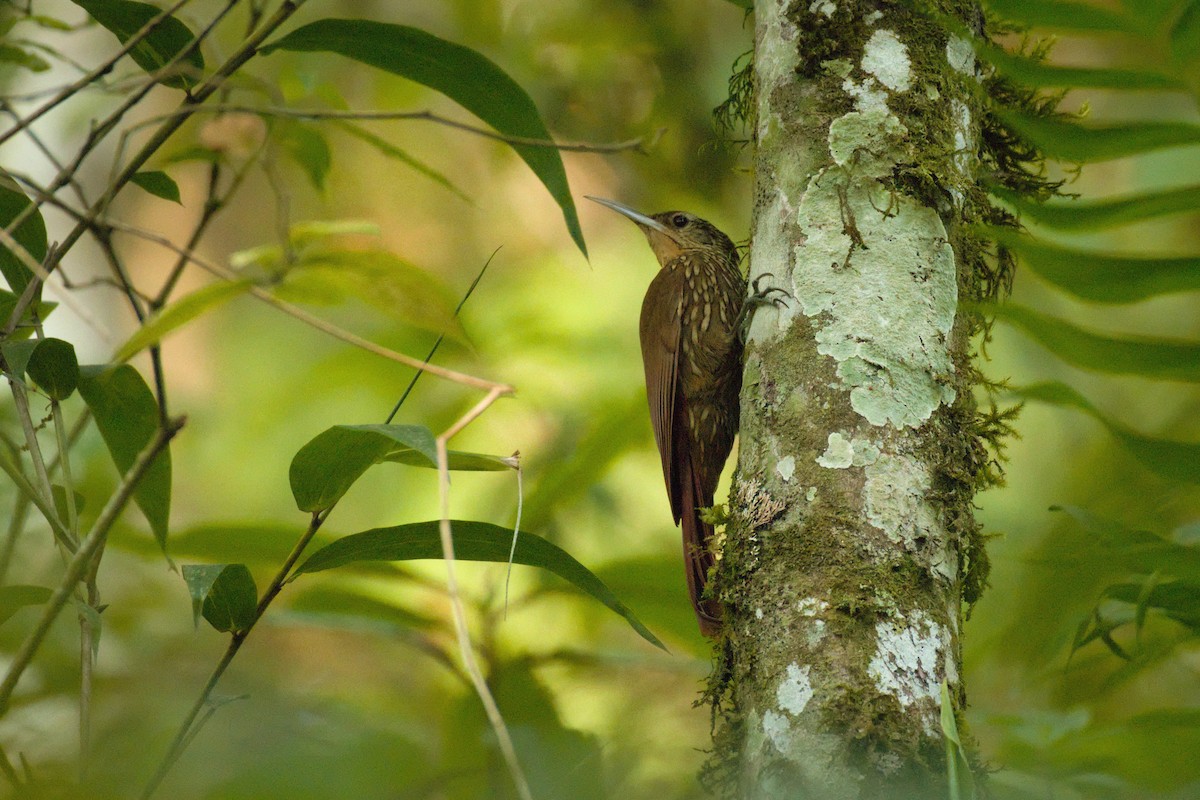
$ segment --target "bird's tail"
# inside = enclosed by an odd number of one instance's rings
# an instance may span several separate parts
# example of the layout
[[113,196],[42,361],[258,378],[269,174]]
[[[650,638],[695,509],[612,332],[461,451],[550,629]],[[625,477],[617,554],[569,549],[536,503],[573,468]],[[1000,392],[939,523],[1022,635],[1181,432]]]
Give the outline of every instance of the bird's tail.
[[697,508],[711,506],[712,498],[704,493],[690,458],[685,458],[686,467],[681,478],[682,497],[680,521],[682,532],[685,567],[690,597],[702,634],[710,638],[715,638],[721,630],[722,608],[718,598],[703,597],[708,581],[708,572],[715,562],[710,545],[714,532],[713,526],[700,519]]

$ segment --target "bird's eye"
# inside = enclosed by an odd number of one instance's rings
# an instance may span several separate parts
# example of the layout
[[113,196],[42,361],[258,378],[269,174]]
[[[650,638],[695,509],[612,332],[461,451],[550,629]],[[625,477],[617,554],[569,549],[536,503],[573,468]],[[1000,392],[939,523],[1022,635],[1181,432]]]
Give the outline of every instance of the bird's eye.
[[689,220],[685,214],[680,213],[673,216],[672,223],[675,227],[681,229],[687,226]]

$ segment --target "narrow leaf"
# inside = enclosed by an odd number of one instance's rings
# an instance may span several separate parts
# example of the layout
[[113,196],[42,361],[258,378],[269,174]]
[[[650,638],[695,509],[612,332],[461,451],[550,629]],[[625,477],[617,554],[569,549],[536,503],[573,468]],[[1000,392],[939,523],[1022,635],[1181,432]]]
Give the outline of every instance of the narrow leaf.
[[249,291],[252,283],[249,279],[224,281],[209,285],[195,291],[166,307],[146,321],[115,354],[114,361],[125,362],[144,349],[158,343],[170,333],[224,302]]
[[1063,360],[1081,368],[1108,373],[1137,375],[1151,379],[1200,382],[1200,342],[1163,339],[1139,336],[1105,336],[1082,329],[1069,323],[1014,304],[1004,304],[990,309],[998,319],[1014,324]]
[[178,185],[166,172],[156,170],[139,172],[132,176],[131,182],[154,196],[181,204],[181,197]]
[[284,282],[275,287],[274,292],[280,298],[305,303],[335,304],[347,301],[347,296],[357,298],[404,324],[446,336],[460,343],[468,341],[466,334],[454,313],[454,297],[444,283],[431,274],[387,251],[378,249],[316,250],[305,252],[290,270]]
[[319,191],[324,191],[326,177],[332,165],[332,154],[326,139],[315,127],[293,122],[283,127],[281,144],[292,159],[305,173],[314,187]]
[[433,617],[415,612],[393,602],[389,602],[360,592],[335,586],[317,585],[293,597],[288,606],[288,612],[319,623],[393,631],[399,629],[436,630],[442,623]]
[[1103,303],[1130,303],[1162,294],[1200,290],[1200,257],[1170,257],[1152,258],[1107,254],[1061,247],[1009,229],[986,228],[985,235],[1017,254],[1025,265],[1047,281],[1083,299]]
[[[0,289],[0,326],[9,319],[18,301],[18,296],[12,292]],[[41,301],[36,304],[36,314],[38,320],[45,320],[58,304],[53,302]],[[26,339],[32,335],[33,329],[29,326],[16,328],[4,344],[9,345],[16,341]],[[0,246],[0,262],[7,253],[4,249]]]
[[[129,55],[145,72],[154,73],[163,68],[192,42],[195,37],[185,24],[172,16],[167,16],[130,51]],[[148,23],[162,13],[162,9],[151,4],[129,0],[71,0],[124,43]],[[179,63],[180,72],[164,78],[160,82],[173,88],[187,89],[195,85],[204,66],[204,59],[197,48]]]
[[469,203],[473,202],[470,197],[452,182],[442,173],[415,158],[405,151],[363,127],[346,121],[338,121],[338,126],[347,132],[372,146],[385,156],[399,161],[456,195],[461,199]]
[[[516,469],[519,463],[515,456],[499,456],[451,450],[447,452],[448,468],[452,471],[502,471]],[[410,448],[402,448],[388,453],[384,460],[390,462],[433,469],[437,468],[436,463],[431,463],[423,453]]]
[[214,565],[183,565],[182,573],[192,599],[194,623],[198,624],[200,614],[219,632],[243,633],[252,626],[255,620],[258,600],[255,582],[248,568],[241,563]]
[[1076,2],[1068,0],[988,0],[987,5],[991,11],[1003,19],[1029,27],[1044,28],[1065,31],[1126,33],[1136,33],[1141,31],[1135,16],[1122,15],[1090,3]]
[[64,400],[75,391],[79,377],[79,366],[73,345],[63,340],[54,338],[39,339],[28,359],[26,368],[31,379],[51,398],[58,401]]
[[4,623],[22,608],[32,605],[41,605],[50,599],[52,592],[49,588],[29,585],[14,585],[0,586],[0,624]]
[[304,445],[293,458],[289,473],[292,492],[300,511],[318,512],[333,506],[368,468],[386,459],[389,453],[401,448],[410,448],[420,453],[431,463],[436,463],[435,439],[426,427],[411,425],[365,425],[355,426],[339,425],[326,430]]
[[[439,521],[434,520],[366,531],[344,537],[315,552],[296,570],[295,575],[326,570],[362,561],[387,560],[441,559],[443,555],[439,531]],[[512,559],[513,563],[539,567],[564,578],[626,619],[639,634],[654,646],[666,648],[595,575],[565,551],[537,535],[522,530]],[[513,530],[488,523],[457,520],[452,522],[455,558],[460,560],[508,563],[512,544]]]
[[38,55],[11,44],[5,43],[0,43],[0,63],[13,65],[27,69],[33,72],[42,72],[50,69],[51,64]]
[[[47,253],[47,236],[44,221],[39,211],[35,210],[12,232],[13,239],[25,249],[33,259],[39,263],[43,262]],[[33,204],[13,179],[0,169],[0,227],[7,228]],[[0,244],[0,272],[14,294],[21,295],[34,275],[9,248]],[[35,297],[35,302],[41,298],[40,286]]]
[[[446,95],[506,136],[550,141],[551,137],[530,97],[512,78],[494,63],[474,50],[439,38],[417,28],[366,20],[324,19],[306,25],[263,47],[260,52],[269,53],[277,50],[334,52],[422,84]],[[541,180],[561,208],[568,230],[581,251],[586,255],[586,248],[560,155],[553,147],[513,143],[513,148]]]
[[1032,221],[1048,227],[1066,230],[1088,230],[1133,223],[1171,214],[1193,212],[1200,207],[1200,185],[1084,203],[1071,201],[1039,203],[998,187],[990,187],[991,193],[1015,209],[1025,222]]
[[1137,433],[1104,415],[1075,390],[1059,382],[1046,382],[1020,388],[1016,393],[1029,400],[1036,400],[1066,407],[1073,407],[1085,412],[1103,424],[1113,436],[1117,438],[1143,466],[1162,477],[1188,483],[1200,483],[1200,444],[1196,444],[1148,437]]
[[1001,120],[1050,158],[1077,163],[1094,163],[1153,151],[1169,147],[1192,145],[1200,143],[1200,126],[1179,122],[1135,122],[1101,127],[1084,125],[1052,118],[1036,117],[1009,112],[998,112]]
[[1186,90],[1186,86],[1176,78],[1156,72],[1135,69],[1113,68],[1088,68],[1060,66],[1007,52],[999,47],[988,46],[975,42],[976,54],[982,59],[992,64],[1000,73],[1025,86],[1040,88],[1085,88],[1146,91],[1151,90]]
[[[156,434],[159,422],[157,404],[152,393],[137,370],[128,365],[92,365],[80,367],[78,390],[94,416],[97,427],[119,471],[123,475],[129,470],[137,456]],[[171,493],[171,462],[169,449],[164,449],[146,472],[134,495],[134,500],[143,512],[162,550],[166,552]]]

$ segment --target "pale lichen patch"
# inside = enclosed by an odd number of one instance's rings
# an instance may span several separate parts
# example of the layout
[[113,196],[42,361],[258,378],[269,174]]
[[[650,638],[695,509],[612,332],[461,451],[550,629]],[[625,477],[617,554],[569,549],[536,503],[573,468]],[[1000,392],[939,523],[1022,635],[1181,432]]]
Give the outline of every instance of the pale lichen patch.
[[916,610],[906,618],[883,620],[876,624],[876,650],[868,667],[868,673],[879,691],[893,697],[906,709],[918,703],[923,703],[922,714],[926,729],[932,732],[937,720],[940,695],[940,686],[944,671],[943,665],[954,659],[948,657],[951,645],[949,631],[922,611]]
[[892,541],[903,545],[906,550],[919,557],[928,570],[948,583],[957,576],[957,561],[950,555],[944,530],[928,498],[932,488],[928,466],[913,458],[901,455],[881,454],[875,463],[865,468],[864,509],[868,522],[882,532]]
[[950,67],[958,72],[971,77],[976,77],[976,62],[973,47],[969,41],[956,35],[951,35],[947,43],[946,50],[947,61]]
[[764,713],[762,721],[762,729],[767,738],[781,754],[786,754],[790,752],[793,736],[790,723],[784,715],[772,710]]
[[794,474],[795,470],[795,458],[792,456],[786,456],[778,461],[776,465],[776,471],[785,482],[790,481]]
[[816,459],[819,466],[832,469],[843,469],[851,466],[853,458],[853,451],[850,440],[846,439],[841,433],[835,432],[828,435],[826,451]]
[[876,30],[865,45],[861,65],[863,70],[872,75],[884,86],[893,91],[907,91],[911,84],[911,63],[907,48],[894,32],[887,30]]
[[837,9],[836,3],[831,0],[813,0],[808,9],[810,13],[819,13],[827,18],[833,16]]
[[911,198],[887,190],[874,180],[846,182],[826,169],[813,177],[798,210],[797,221],[808,238],[795,252],[792,292],[804,314],[813,322],[818,351],[838,361],[837,375],[850,390],[851,407],[873,425],[919,426],[942,404],[954,401],[956,391],[948,377],[954,373],[947,342],[957,310],[957,279],[953,251],[939,215]]
[[786,676],[777,687],[776,696],[780,708],[794,716],[801,714],[814,695],[814,690],[809,678],[810,666],[801,667],[793,662],[786,667]]

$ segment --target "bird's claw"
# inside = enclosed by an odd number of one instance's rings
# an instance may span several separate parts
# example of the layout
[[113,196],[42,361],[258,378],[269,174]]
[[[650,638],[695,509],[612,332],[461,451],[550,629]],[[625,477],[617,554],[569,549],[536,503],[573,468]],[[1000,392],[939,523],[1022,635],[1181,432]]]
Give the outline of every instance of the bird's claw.
[[743,343],[746,342],[751,314],[757,307],[769,305],[778,309],[789,305],[784,298],[792,298],[791,294],[784,289],[777,287],[768,287],[764,288],[760,285],[765,279],[774,277],[772,273],[762,273],[753,279],[750,285],[753,291],[744,301],[737,325],[739,336]]
[[[772,273],[766,272],[755,277],[751,283],[752,293],[746,298],[745,302],[753,306],[766,305],[772,305],[778,308],[789,305],[784,298],[793,298],[791,294],[781,287],[770,287],[762,288],[761,282],[768,278],[774,278]],[[773,297],[772,293],[779,293],[778,297]]]

